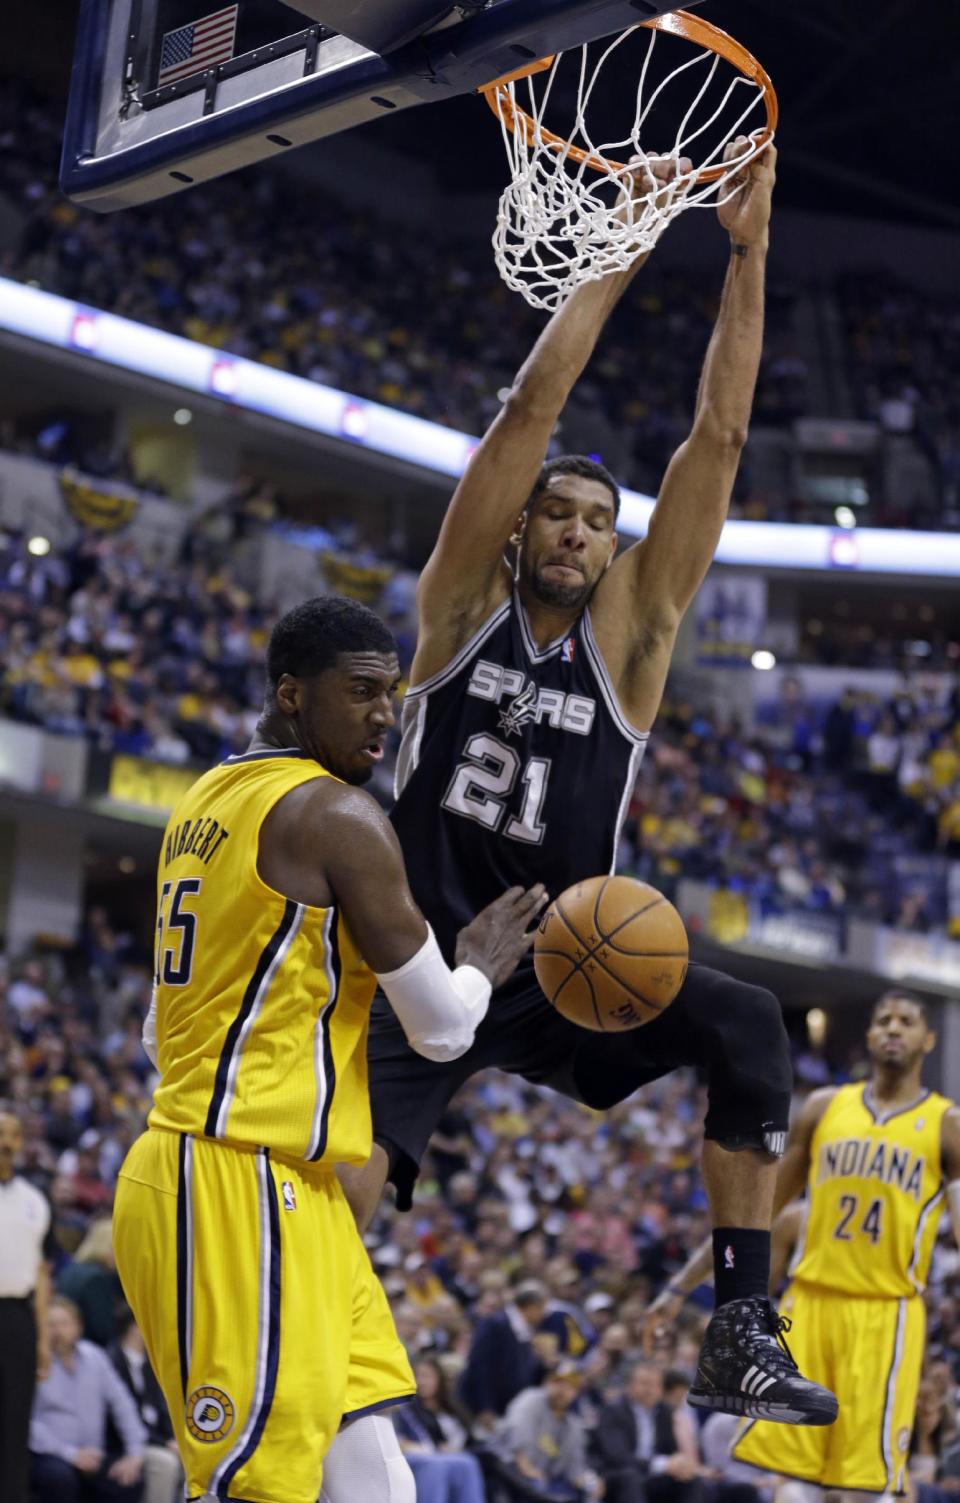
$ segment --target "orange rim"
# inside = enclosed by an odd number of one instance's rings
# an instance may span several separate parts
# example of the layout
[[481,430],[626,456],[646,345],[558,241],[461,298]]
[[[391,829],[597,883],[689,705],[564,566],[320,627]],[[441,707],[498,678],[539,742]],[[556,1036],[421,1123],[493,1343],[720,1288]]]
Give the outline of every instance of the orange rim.
[[[664,14],[642,23],[636,29],[650,29],[678,36],[721,56],[757,85],[761,92],[766,112],[766,123],[762,130],[751,134],[761,148],[773,137],[779,114],[778,98],[769,75],[749,50],[726,32],[689,12],[679,10]],[[479,89],[489,106],[511,132],[519,132],[528,146],[532,146],[537,133],[532,116],[512,100],[507,87],[510,83],[546,70],[554,63],[556,55],[549,55],[501,77]],[[627,171],[627,164],[604,158],[572,145],[563,137],[542,127],[538,137],[546,146],[596,171]],[[728,169],[721,164],[698,171],[695,181],[704,184],[719,180]]]

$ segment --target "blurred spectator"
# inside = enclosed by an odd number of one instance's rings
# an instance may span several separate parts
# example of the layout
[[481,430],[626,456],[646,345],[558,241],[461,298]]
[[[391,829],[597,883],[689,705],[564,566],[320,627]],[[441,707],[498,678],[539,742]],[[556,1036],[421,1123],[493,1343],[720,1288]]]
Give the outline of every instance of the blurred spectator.
[[108,1354],[119,1377],[129,1391],[136,1406],[147,1436],[143,1462],[143,1503],[175,1503],[182,1497],[184,1477],[166,1403],[147,1356],[142,1335],[130,1310],[126,1309],[118,1323],[118,1340],[109,1347]]
[[543,1374],[543,1364],[534,1344],[536,1333],[546,1312],[547,1292],[544,1285],[531,1280],[518,1285],[503,1311],[485,1317],[477,1323],[458,1393],[479,1424],[487,1429],[504,1413],[514,1396],[538,1382]]
[[37,1379],[46,1377],[49,1361],[46,1314],[48,1279],[44,1250],[50,1222],[50,1210],[42,1194],[14,1170],[22,1148],[22,1132],[16,1115],[0,1108],[0,1498],[5,1503],[27,1503],[29,1417]]
[[[385,1201],[368,1232],[371,1257],[385,1279],[400,1333],[416,1363],[439,1361],[452,1389],[469,1365],[472,1350],[488,1356],[478,1369],[505,1383],[513,1376],[496,1358],[503,1327],[533,1374],[520,1385],[534,1388],[560,1359],[560,1343],[584,1341],[574,1415],[588,1431],[621,1398],[635,1363],[646,1353],[664,1377],[674,1405],[673,1437],[682,1456],[693,1432],[682,1400],[710,1303],[705,1291],[687,1305],[677,1326],[648,1331],[647,1304],[707,1231],[706,1202],[697,1172],[704,1106],[696,1079],[685,1072],[656,1083],[601,1117],[520,1079],[490,1073],[471,1081],[450,1105],[447,1136],[425,1158],[413,1214],[399,1217]],[[116,967],[91,968],[85,948],[72,954],[35,950],[8,967],[11,985],[28,978],[30,1008],[2,1007],[7,971],[0,956],[0,1091],[14,1104],[23,1129],[22,1174],[49,1195],[57,1244],[49,1249],[60,1273],[93,1225],[103,1223],[107,1205],[75,1198],[75,1150],[48,1141],[47,1126],[98,1133],[94,1169],[109,1202],[123,1155],[144,1122],[153,1074],[139,1047],[139,1027],[150,997],[149,957],[138,960],[136,948]],[[731,803],[731,828],[746,831],[730,843],[721,874],[735,870],[737,844],[771,840],[754,829],[755,812],[736,790],[743,739],[721,716],[692,715],[673,699],[666,706],[661,742],[667,755],[664,797],[671,799],[677,776],[710,775],[712,798]],[[956,1441],[956,1354],[960,1347],[960,1261],[946,1245],[938,1249],[928,1297],[928,1376],[942,1403],[921,1454],[933,1457],[931,1487],[949,1487]],[[812,859],[793,823],[808,805],[797,793],[817,773],[820,749],[813,744],[811,771],[800,775],[782,768],[776,738],[765,749],[766,777],[778,793],[770,818],[789,819],[763,858],[780,861],[789,835],[790,858],[805,877]],[[818,1085],[858,1077],[858,1057],[814,1051],[805,1043],[798,1071],[798,1096]],[[432,1389],[433,1370],[418,1367],[426,1406],[445,1436],[435,1455],[463,1455],[458,1408]],[[765,1479],[738,1475],[718,1442],[702,1459],[719,1473],[720,1503],[757,1503],[751,1487]],[[505,1311],[530,1279],[537,1281],[520,1329]],[[914,695],[899,724],[940,712],[928,695],[919,709]],[[718,740],[723,783],[701,751]],[[814,845],[835,837],[843,822],[833,813]],[[930,737],[920,757],[927,798],[936,798],[927,769]],[[859,827],[870,823],[852,773]],[[486,1503],[512,1485],[492,1478]],[[881,709],[860,707],[859,718],[867,727]],[[642,782],[634,818],[645,818]],[[519,1207],[526,1231],[513,1229]]]
[[[606,1486],[605,1497],[612,1503],[696,1503],[701,1494],[703,1469],[700,1465],[694,1431],[685,1425],[678,1439],[678,1407],[666,1401],[664,1379],[653,1364],[645,1361],[635,1364],[622,1397],[605,1406],[600,1415],[594,1439],[598,1468]],[[670,1388],[672,1396],[684,1400],[688,1383],[676,1374]]]
[[73,1302],[81,1313],[84,1339],[107,1348],[115,1339],[117,1310],[122,1304],[123,1294],[114,1258],[110,1217],[104,1217],[92,1222],[82,1243],[74,1255],[74,1260],[57,1275],[56,1284],[58,1292]]
[[417,1491],[417,1503],[486,1503],[483,1476],[478,1459],[467,1450],[468,1432],[465,1415],[459,1413],[449,1393],[442,1367],[434,1358],[422,1357],[413,1365],[417,1386],[417,1398],[394,1411],[394,1422],[401,1447],[414,1473]]
[[[138,1503],[142,1489],[141,1477],[146,1434],[135,1404],[103,1350],[81,1339],[80,1311],[70,1300],[58,1295],[51,1300],[48,1316],[51,1356],[50,1375],[38,1384],[30,1430],[31,1481],[37,1503]],[[122,1453],[116,1454],[107,1449],[107,1417],[112,1418],[121,1439]]]
[[510,1499],[541,1499],[559,1503],[580,1503],[603,1496],[601,1481],[587,1465],[587,1431],[582,1421],[572,1411],[581,1387],[577,1367],[565,1361],[546,1377],[542,1386],[525,1389],[512,1400],[494,1435],[494,1447],[501,1464],[496,1475],[509,1489]]
[[732,1449],[742,1425],[742,1420],[737,1417],[714,1412],[707,1417],[699,1437],[704,1463],[714,1480],[712,1496],[718,1503],[760,1503],[772,1496],[774,1479],[733,1458]]

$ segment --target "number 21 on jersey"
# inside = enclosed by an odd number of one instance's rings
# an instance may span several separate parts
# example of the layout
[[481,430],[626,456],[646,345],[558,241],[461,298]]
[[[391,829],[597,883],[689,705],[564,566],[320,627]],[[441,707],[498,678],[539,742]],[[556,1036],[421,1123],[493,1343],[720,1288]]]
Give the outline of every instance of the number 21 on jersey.
[[524,790],[518,812],[510,817],[502,831],[505,836],[530,844],[541,844],[547,829],[540,819],[546,797],[551,758],[531,757],[521,771],[521,759],[515,749],[488,733],[478,733],[468,739],[464,748],[465,760],[458,765],[442,802],[444,809],[477,821],[493,832],[498,830],[519,776]]

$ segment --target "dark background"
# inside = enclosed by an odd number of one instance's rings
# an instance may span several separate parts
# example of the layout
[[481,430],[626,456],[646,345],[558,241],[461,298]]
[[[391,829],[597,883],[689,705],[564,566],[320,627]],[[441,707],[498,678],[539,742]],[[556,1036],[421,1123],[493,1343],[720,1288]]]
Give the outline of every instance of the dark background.
[[[805,208],[951,227],[960,226],[956,132],[960,107],[960,5],[954,0],[832,0],[828,3],[805,3],[801,0],[706,0],[699,13],[732,33],[753,50],[771,73],[781,101],[779,202]],[[419,109],[362,127],[414,157],[433,161],[440,184],[500,188],[504,169],[499,134],[482,102],[464,97],[441,106]],[[26,78],[66,101],[78,0],[8,0],[4,7],[5,44],[0,57],[0,78]],[[214,0],[166,0],[176,11],[176,24],[217,8]],[[275,12],[290,16],[299,30],[299,16],[274,0],[266,0]],[[330,152],[336,145],[329,140],[304,150]]]

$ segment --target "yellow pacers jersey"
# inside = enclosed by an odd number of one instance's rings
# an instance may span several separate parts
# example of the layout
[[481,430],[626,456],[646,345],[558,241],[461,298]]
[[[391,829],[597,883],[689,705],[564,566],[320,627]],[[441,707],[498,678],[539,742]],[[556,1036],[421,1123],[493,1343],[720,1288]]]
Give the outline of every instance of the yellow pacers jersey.
[[359,955],[335,905],[324,910],[290,901],[264,884],[257,871],[260,829],[267,814],[284,795],[305,782],[331,774],[299,751],[268,751],[231,758],[199,779],[176,806],[166,830],[159,862],[155,968],[160,1083],[149,1125],[244,1145],[265,1147],[290,1158],[324,1164],[366,1161],[372,1146],[366,1059],[367,1024],[375,979]]
[[852,1085],[839,1088],[813,1135],[808,1186],[809,1206],[802,1247],[793,1275],[797,1282],[853,1295],[899,1298],[924,1290],[944,1192],[941,1164],[941,1122],[952,1102],[930,1091],[905,1109],[884,1116],[872,1109],[869,1086]]

